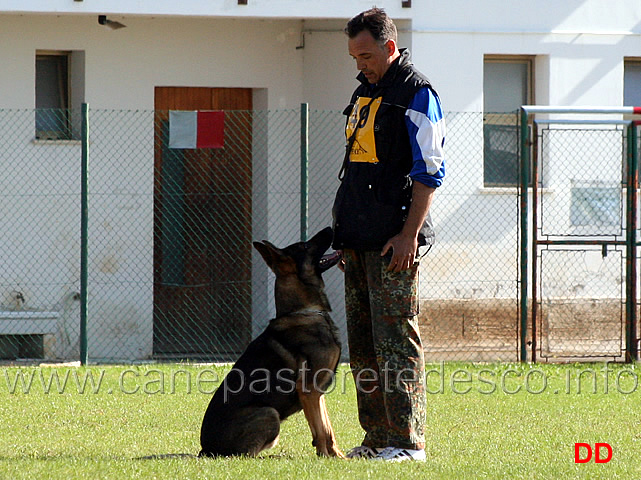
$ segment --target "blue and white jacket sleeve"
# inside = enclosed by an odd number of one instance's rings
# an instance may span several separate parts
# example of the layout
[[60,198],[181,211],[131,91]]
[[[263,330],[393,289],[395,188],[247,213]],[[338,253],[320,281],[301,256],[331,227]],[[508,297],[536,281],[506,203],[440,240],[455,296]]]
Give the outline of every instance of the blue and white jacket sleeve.
[[405,117],[412,149],[413,161],[413,167],[410,173],[411,178],[429,187],[437,188],[441,186],[445,173],[444,145],[445,137],[445,121],[440,100],[436,93],[430,87],[424,87],[416,93],[407,110]]

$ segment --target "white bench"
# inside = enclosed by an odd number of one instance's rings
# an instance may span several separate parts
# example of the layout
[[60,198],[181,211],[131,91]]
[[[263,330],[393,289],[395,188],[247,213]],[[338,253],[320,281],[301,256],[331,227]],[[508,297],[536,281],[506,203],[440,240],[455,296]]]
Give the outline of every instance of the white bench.
[[18,310],[14,311],[6,310],[0,310],[0,335],[43,335],[43,350],[44,358],[52,358],[54,355],[55,341],[55,337],[58,327],[58,320],[61,312],[51,311]]

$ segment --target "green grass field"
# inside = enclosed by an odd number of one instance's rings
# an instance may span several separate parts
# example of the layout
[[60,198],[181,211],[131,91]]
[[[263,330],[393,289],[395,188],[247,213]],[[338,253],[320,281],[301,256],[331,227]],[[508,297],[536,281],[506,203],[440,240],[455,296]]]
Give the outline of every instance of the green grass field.
[[[301,412],[283,423],[279,445],[258,458],[200,459],[184,455],[147,459],[141,457],[174,454],[198,454],[200,421],[213,392],[227,367],[187,365],[93,366],[89,368],[61,367],[8,367],[0,370],[0,478],[121,479],[147,478],[232,479],[324,479],[527,478],[640,478],[639,451],[641,444],[641,389],[637,365],[592,364],[585,365],[449,364],[428,365],[427,386],[428,392],[427,463],[386,464],[375,462],[316,458],[310,433]],[[328,406],[340,447],[345,451],[360,443],[362,435],[357,419],[354,385],[347,367],[340,368],[334,390],[328,395]],[[612,461],[605,463],[574,464],[574,443],[608,443],[613,449]]]

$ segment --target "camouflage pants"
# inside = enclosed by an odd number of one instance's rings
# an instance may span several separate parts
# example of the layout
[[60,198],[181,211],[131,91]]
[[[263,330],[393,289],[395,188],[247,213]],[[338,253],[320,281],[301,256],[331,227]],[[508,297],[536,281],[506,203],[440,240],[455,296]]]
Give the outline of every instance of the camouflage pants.
[[366,434],[362,444],[374,448],[393,446],[402,448],[421,449],[425,447],[424,430],[426,415],[426,404],[423,349],[418,326],[418,262],[410,269],[400,273],[387,272],[391,255],[382,258],[379,252],[368,252],[345,250],[343,254],[345,262],[345,290],[347,325],[351,368],[356,383],[359,415],[359,421]]

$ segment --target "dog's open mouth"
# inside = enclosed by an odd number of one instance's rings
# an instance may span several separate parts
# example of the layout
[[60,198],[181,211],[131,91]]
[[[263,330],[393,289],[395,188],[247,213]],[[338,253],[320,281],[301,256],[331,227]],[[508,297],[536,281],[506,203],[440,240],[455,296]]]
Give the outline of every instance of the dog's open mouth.
[[332,267],[338,263],[341,257],[340,253],[336,251],[326,254],[322,256],[318,263],[319,268],[324,271]]

